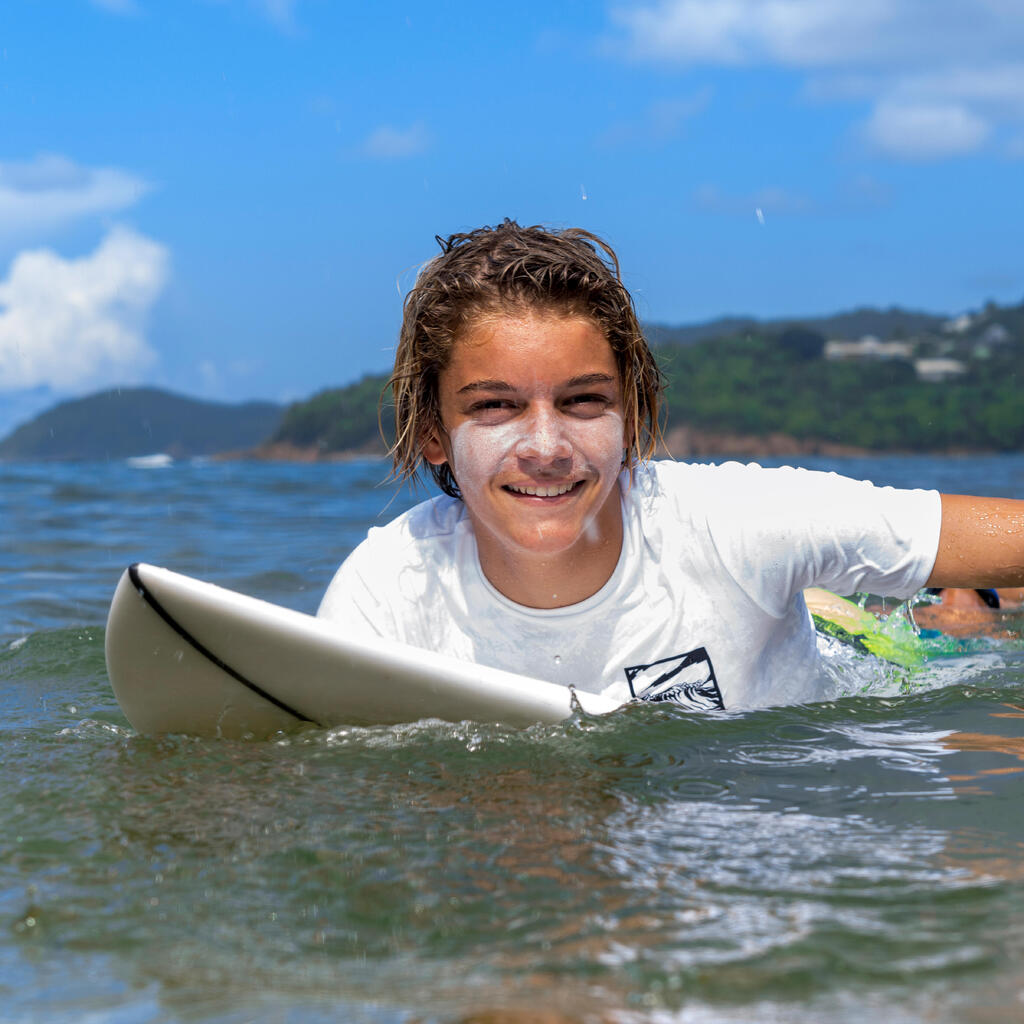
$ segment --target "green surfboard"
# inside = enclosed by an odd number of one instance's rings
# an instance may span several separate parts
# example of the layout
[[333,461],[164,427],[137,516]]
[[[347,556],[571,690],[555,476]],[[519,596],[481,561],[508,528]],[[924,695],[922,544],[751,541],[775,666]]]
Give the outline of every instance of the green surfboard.
[[853,602],[820,588],[810,588],[804,591],[805,601],[814,621],[816,629],[856,648],[870,653],[892,663],[908,669],[920,667],[926,661],[920,639],[911,624],[902,618],[881,619]]

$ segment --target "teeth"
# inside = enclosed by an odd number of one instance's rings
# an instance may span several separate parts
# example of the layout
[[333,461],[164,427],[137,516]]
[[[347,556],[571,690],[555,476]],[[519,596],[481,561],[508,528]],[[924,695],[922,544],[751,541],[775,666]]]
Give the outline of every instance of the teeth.
[[542,487],[507,485],[512,492],[533,496],[548,497],[559,496],[568,492],[575,486],[575,482],[572,482],[559,485],[546,487]]

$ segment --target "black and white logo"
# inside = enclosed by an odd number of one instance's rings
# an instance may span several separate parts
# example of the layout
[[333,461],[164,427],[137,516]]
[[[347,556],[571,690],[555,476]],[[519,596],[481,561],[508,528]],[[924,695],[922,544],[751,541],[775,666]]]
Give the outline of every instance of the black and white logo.
[[634,698],[651,701],[671,701],[700,711],[724,710],[724,704],[711,661],[705,648],[701,647],[687,653],[669,657],[650,664],[626,667],[624,671]]

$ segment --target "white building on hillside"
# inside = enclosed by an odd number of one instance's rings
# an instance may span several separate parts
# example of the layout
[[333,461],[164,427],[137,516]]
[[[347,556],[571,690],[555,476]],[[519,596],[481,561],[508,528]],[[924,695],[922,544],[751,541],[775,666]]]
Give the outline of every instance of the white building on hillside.
[[875,359],[879,360],[910,359],[913,353],[912,343],[901,341],[882,341],[874,335],[866,335],[856,341],[836,339],[826,341],[824,352],[825,358],[831,360]]
[[963,362],[950,358],[922,358],[914,361],[915,371],[919,379],[931,382],[939,382],[960,376],[966,372],[967,367]]

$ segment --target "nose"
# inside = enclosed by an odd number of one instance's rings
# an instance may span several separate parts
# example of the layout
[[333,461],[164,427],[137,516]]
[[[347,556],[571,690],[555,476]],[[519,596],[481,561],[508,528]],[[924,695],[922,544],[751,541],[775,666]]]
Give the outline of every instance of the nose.
[[545,465],[557,465],[571,461],[573,453],[573,445],[565,429],[565,425],[555,409],[540,409],[533,411],[523,425],[524,429],[515,446],[515,453],[520,459]]

